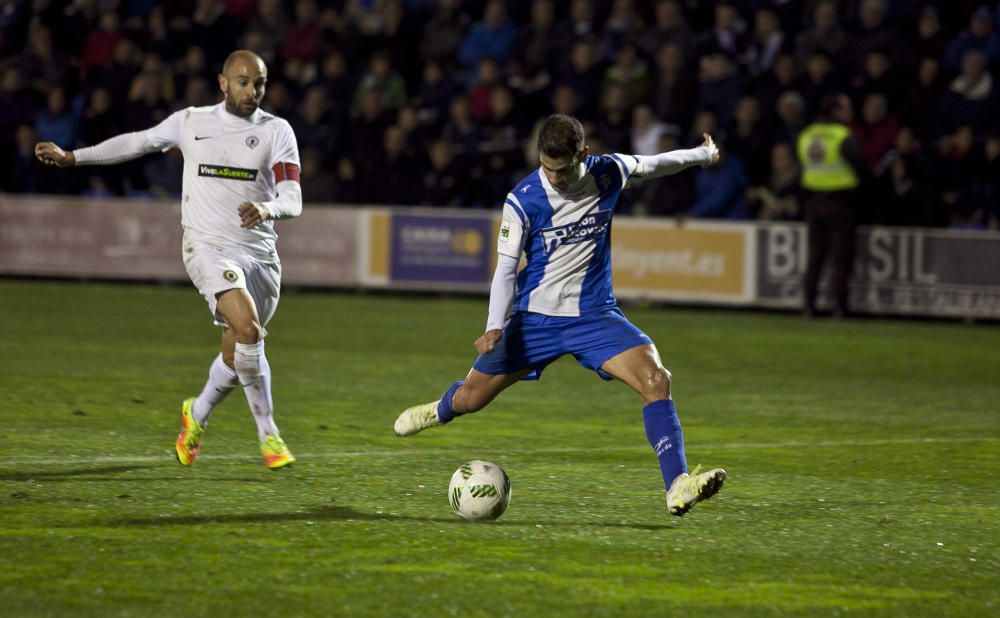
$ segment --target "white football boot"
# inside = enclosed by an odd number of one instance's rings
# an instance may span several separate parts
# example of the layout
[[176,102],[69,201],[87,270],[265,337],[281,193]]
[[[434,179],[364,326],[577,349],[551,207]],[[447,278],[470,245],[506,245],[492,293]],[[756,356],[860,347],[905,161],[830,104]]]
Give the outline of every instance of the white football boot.
[[442,424],[438,416],[437,412],[439,401],[432,402],[411,407],[402,412],[396,420],[394,426],[394,431],[397,436],[409,436],[417,433],[425,429]]
[[712,469],[706,472],[700,472],[700,465],[689,473],[683,473],[674,479],[666,496],[667,508],[671,514],[679,517],[684,515],[698,502],[711,498],[722,488],[727,476],[725,470],[721,468]]

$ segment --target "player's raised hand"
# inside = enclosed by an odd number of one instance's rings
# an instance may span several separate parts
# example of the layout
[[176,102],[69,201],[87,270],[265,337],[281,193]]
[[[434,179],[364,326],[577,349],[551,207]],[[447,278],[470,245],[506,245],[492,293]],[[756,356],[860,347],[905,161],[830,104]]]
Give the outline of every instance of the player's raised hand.
[[268,219],[268,213],[263,205],[248,201],[242,203],[239,207],[238,211],[241,221],[241,227],[245,229],[250,229]]
[[710,162],[702,165],[702,167],[707,167],[718,162],[720,157],[719,150],[711,136],[707,133],[702,133],[704,140],[701,146],[710,148],[711,158]]
[[487,331],[475,341],[475,348],[479,354],[484,355],[493,351],[502,334],[502,330],[498,329],[493,329]]
[[37,159],[43,163],[50,166],[65,167],[75,165],[75,155],[71,152],[65,151],[57,145],[51,142],[40,142],[35,145],[34,153]]

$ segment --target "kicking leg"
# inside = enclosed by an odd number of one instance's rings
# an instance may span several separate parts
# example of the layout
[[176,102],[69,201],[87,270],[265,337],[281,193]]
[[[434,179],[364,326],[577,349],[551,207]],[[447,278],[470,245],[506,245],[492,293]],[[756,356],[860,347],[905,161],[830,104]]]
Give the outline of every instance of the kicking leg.
[[450,422],[455,416],[475,412],[486,406],[502,391],[532,371],[526,370],[506,375],[488,375],[472,369],[464,381],[457,381],[448,388],[439,400],[409,408],[398,417],[393,428],[397,436],[409,436],[427,428]]
[[634,347],[611,358],[601,366],[603,371],[627,384],[642,396],[645,403],[643,414],[647,438],[659,461],[663,480],[667,491],[667,507],[673,515],[681,516],[697,502],[711,497],[720,489],[726,477],[725,471],[719,468],[703,473],[688,474],[682,432],[675,405],[671,397],[671,374],[663,366],[655,346],[650,344]]

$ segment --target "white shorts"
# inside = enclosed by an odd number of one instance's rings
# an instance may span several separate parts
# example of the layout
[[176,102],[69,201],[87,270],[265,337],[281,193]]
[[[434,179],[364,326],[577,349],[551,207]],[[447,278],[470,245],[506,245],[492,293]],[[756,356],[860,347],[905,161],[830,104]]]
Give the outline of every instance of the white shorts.
[[195,242],[186,241],[183,246],[183,261],[189,277],[206,301],[217,325],[227,326],[217,311],[217,295],[231,289],[246,289],[255,303],[261,326],[266,326],[275,313],[280,295],[281,264],[277,257],[264,259],[252,256],[234,249],[227,249]]

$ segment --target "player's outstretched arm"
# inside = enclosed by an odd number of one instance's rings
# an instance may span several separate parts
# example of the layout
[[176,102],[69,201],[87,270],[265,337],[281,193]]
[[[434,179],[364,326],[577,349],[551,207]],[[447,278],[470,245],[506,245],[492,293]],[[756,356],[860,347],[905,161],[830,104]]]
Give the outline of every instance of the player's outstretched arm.
[[494,349],[502,334],[505,322],[515,295],[517,267],[519,262],[517,258],[498,253],[498,261],[491,286],[489,312],[486,330],[475,342],[476,351],[480,354],[487,354]]
[[719,153],[718,148],[709,134],[703,133],[704,142],[699,146],[692,149],[681,149],[650,156],[634,155],[638,162],[638,168],[635,174],[642,178],[653,178],[661,176],[674,174],[696,165],[706,167],[719,161]]
[[72,151],[65,151],[53,142],[40,142],[35,145],[34,151],[37,159],[46,165],[60,167],[66,167],[76,165],[75,157]]

